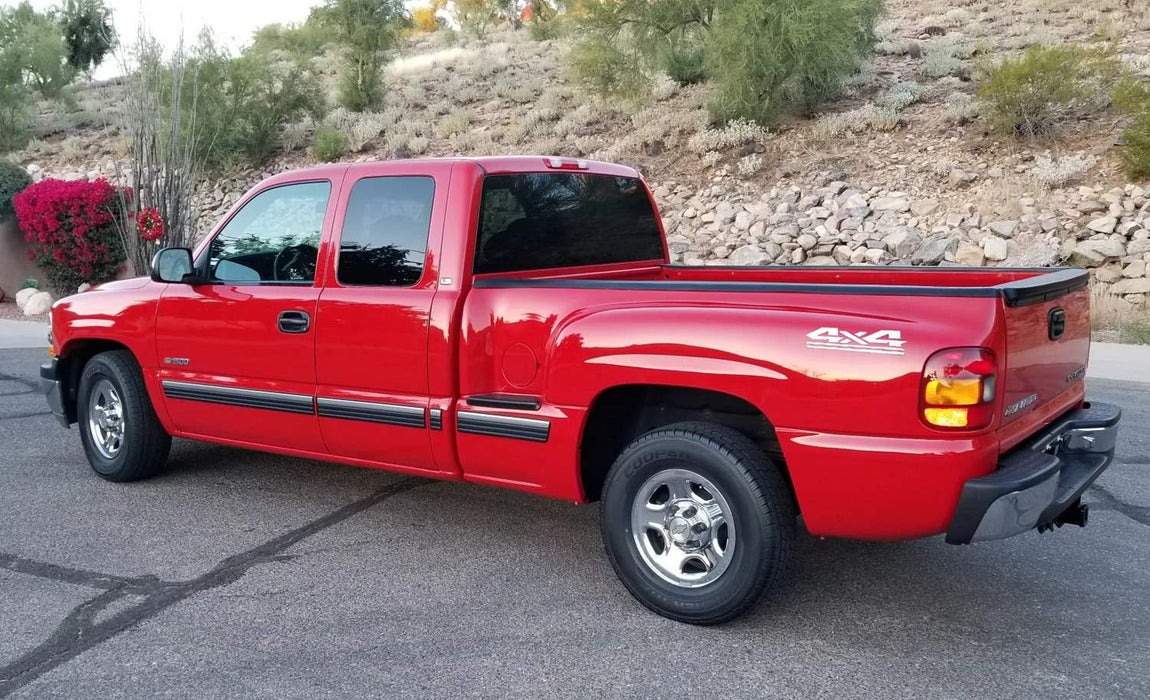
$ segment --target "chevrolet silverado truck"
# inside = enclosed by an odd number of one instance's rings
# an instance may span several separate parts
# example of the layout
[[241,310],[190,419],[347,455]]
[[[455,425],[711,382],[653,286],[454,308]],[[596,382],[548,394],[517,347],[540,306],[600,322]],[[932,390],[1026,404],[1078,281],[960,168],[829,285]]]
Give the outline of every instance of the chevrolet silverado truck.
[[56,302],[52,312],[51,361],[40,370],[48,403],[65,426],[76,423],[90,466],[105,480],[129,481],[157,474],[177,437],[437,478],[506,487],[580,503],[599,502],[605,551],[623,584],[642,604],[667,617],[694,624],[722,623],[746,611],[784,575],[799,522],[814,536],[896,540],[942,535],[960,545],[1087,522],[1080,496],[1112,460],[1120,409],[1086,401],[1084,379],[1090,343],[1088,276],[1078,269],[842,267],[695,267],[670,264],[663,228],[648,187],[636,170],[618,165],[558,158],[499,157],[346,164],[279,174],[245,195],[195,250],[170,248],[157,252],[150,277],[112,282]]

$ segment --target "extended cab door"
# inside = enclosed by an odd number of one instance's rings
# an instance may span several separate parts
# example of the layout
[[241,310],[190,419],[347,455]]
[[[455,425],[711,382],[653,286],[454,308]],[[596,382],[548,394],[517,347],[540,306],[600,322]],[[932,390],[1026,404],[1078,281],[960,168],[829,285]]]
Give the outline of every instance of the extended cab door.
[[156,340],[165,405],[172,422],[182,434],[240,443],[315,452],[325,452],[314,410],[315,368],[315,316],[320,287],[317,273],[321,241],[328,225],[333,183],[327,180],[271,185],[248,198],[200,253],[198,266],[209,271],[210,283],[199,285],[172,284],[163,292],[157,313]]
[[432,456],[429,429],[442,430],[441,414],[429,410],[428,349],[430,311],[438,283],[436,251],[442,229],[451,163],[381,163],[351,170],[342,188],[347,194],[336,216],[337,226],[329,274],[318,303],[316,336],[317,406],[322,436],[331,454],[388,468],[409,471],[438,471]]

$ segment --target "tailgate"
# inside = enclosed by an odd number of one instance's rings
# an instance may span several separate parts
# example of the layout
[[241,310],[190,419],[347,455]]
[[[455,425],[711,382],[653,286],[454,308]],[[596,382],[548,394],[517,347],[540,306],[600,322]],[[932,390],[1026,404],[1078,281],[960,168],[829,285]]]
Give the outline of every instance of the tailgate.
[[1060,414],[1075,406],[1083,398],[1085,369],[1088,359],[1090,340],[1090,300],[1088,288],[1080,287],[1059,296],[1012,305],[1009,296],[1004,302],[1004,311],[1007,355],[1005,375],[1002,383],[1003,413],[1001,449],[1006,451]]

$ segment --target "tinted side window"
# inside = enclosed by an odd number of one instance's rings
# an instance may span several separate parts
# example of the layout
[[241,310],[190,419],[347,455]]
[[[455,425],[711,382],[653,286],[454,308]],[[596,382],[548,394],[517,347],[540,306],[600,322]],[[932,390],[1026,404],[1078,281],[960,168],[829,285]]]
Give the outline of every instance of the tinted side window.
[[663,260],[664,250],[656,216],[644,186],[639,179],[578,173],[532,173],[526,174],[488,176],[484,180],[476,254],[475,274],[654,260]]
[[225,226],[212,242],[209,249],[209,262],[212,278],[219,281],[260,283],[309,284],[314,281],[318,251],[325,212],[330,192],[330,184],[325,181],[285,185],[264,191],[252,198]]
[[424,266],[434,195],[434,180],[429,177],[376,177],[360,179],[354,186],[349,201],[341,237],[337,278],[343,285],[412,286],[420,280]]

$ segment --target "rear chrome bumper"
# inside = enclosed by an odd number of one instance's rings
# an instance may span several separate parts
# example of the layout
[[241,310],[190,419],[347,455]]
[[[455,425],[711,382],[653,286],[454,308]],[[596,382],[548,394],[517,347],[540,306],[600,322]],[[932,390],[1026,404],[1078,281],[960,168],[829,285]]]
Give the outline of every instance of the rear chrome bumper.
[[[958,505],[946,535],[947,543],[960,544],[1006,538],[1035,528],[1046,529],[1063,522],[1060,518],[1073,507],[1078,512],[1078,502],[1082,494],[1109,465],[1113,458],[1121,411],[1117,406],[1087,402],[1082,408],[1069,412],[1025,443],[1000,458],[997,470],[987,476],[969,480],[963,486]],[[1084,510],[1081,515],[1067,520],[1085,524]]]

